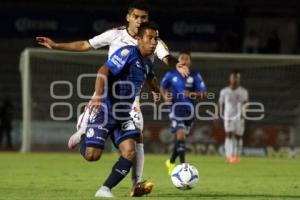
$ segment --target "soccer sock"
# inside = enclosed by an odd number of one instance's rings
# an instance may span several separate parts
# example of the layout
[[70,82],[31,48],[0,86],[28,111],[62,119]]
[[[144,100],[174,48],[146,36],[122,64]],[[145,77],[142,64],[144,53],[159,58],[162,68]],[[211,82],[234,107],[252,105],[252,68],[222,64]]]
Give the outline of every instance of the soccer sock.
[[132,173],[135,173],[136,178],[136,182],[141,182],[142,180],[143,171],[144,167],[144,144],[142,143],[136,143],[136,152],[137,150],[136,156],[136,160],[135,164],[136,162],[135,172]]
[[104,183],[103,186],[105,186],[111,189],[117,185],[128,173],[129,172],[133,162],[121,156],[120,157],[118,161],[117,161],[113,167],[111,172],[109,176]]
[[178,147],[178,142],[176,139],[174,146],[172,154],[170,159],[170,163],[175,163],[176,159],[178,155],[177,149]]
[[240,156],[242,153],[243,144],[243,140],[241,139],[238,140],[238,145],[237,156]]
[[179,156],[180,162],[181,163],[185,163],[185,141],[178,141],[178,145],[177,150]]
[[225,140],[225,145],[224,143],[225,150],[225,154],[226,158],[230,158],[232,155],[232,139],[228,137],[226,137]]
[[232,155],[233,157],[237,156],[237,140],[234,136],[232,139]]

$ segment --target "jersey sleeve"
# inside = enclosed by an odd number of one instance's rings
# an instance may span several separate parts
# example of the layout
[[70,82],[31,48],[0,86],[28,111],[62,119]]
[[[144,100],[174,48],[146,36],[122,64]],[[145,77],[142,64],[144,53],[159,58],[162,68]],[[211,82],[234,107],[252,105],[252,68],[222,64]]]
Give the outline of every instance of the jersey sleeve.
[[225,92],[223,88],[220,92],[219,99],[219,104],[224,104],[225,100]]
[[117,75],[125,66],[130,60],[131,56],[132,56],[131,49],[127,47],[123,47],[121,48],[116,50],[106,62],[105,64],[114,75]]
[[194,78],[195,82],[194,80],[195,87],[195,91],[198,92],[206,92],[206,87],[201,75],[200,75],[198,72]]
[[111,43],[117,35],[117,30],[114,29],[106,31],[101,34],[94,37],[90,39],[89,40],[90,45],[95,49],[97,49],[106,46],[110,45]]
[[167,56],[170,55],[169,50],[167,46],[162,40],[158,40],[158,42],[157,46],[155,50],[155,53],[160,60],[161,60]]
[[171,74],[169,71],[163,78],[160,85],[162,88],[169,89],[171,84]]

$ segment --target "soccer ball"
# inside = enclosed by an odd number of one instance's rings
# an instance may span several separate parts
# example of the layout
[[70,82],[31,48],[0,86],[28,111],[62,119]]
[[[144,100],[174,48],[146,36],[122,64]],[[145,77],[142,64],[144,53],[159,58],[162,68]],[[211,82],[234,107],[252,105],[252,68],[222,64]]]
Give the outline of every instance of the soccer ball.
[[184,163],[177,165],[172,172],[171,177],[172,182],[175,187],[182,190],[187,190],[191,189],[195,186],[199,179],[198,170],[192,165],[187,163]]

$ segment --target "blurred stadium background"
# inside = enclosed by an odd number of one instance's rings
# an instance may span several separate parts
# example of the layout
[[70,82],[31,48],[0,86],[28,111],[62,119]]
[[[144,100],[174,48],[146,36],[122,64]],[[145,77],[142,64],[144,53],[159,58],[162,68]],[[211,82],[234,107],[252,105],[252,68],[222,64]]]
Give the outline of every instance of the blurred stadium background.
[[[281,0],[225,0],[201,0],[171,1],[167,0],[149,1],[151,5],[150,18],[160,23],[160,36],[168,45],[171,51],[190,50],[194,59],[193,68],[202,74],[210,93],[215,97],[206,101],[217,102],[220,89],[228,85],[228,75],[231,69],[240,69],[242,73],[242,85],[249,90],[250,101],[263,103],[265,110],[263,119],[258,121],[248,121],[246,125],[244,154],[249,155],[288,155],[300,145],[300,84],[298,80],[300,74],[299,14],[300,4],[298,0],[285,1]],[[1,17],[0,46],[1,56],[0,81],[0,102],[9,97],[13,105],[13,126],[12,137],[14,150],[19,151],[39,150],[54,151],[66,150],[67,139],[74,131],[78,111],[87,100],[79,98],[77,88],[78,77],[83,73],[95,73],[98,67],[106,59],[105,50],[86,53],[71,53],[51,51],[39,47],[35,41],[35,36],[44,35],[60,41],[69,41],[90,38],[112,27],[123,24],[129,1],[106,0],[96,1],[44,0],[14,1],[2,0],[0,4]],[[199,154],[218,154],[224,138],[224,131],[221,124],[217,125],[211,120],[197,121],[191,133],[189,151]],[[146,122],[145,133],[146,152],[159,153],[167,152],[172,139],[168,132],[169,122],[166,114],[161,121],[152,120],[150,108],[145,108],[144,117]],[[94,78],[82,78],[82,94],[90,95],[93,88]],[[156,71],[160,78],[168,69],[157,60]],[[51,93],[51,85],[54,81],[68,81],[53,86],[54,95],[66,97],[52,98]],[[58,120],[51,119],[51,108],[53,108],[53,115],[62,119]],[[205,106],[200,111],[201,115],[205,115]],[[28,69],[29,79],[24,78]],[[5,150],[5,137],[2,142]],[[23,130],[27,130],[26,134],[22,136]],[[71,82],[73,87],[68,87]]]

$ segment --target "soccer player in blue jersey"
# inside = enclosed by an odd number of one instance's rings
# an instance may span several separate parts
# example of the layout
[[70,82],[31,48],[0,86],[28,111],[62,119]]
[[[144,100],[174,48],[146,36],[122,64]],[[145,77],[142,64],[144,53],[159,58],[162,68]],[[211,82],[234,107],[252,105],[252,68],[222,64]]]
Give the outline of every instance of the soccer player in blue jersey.
[[[181,163],[185,163],[185,143],[186,135],[188,135],[194,118],[194,106],[196,98],[203,98],[206,91],[206,88],[203,80],[200,74],[194,71],[190,71],[189,75],[187,77],[183,77],[177,70],[172,70],[166,74],[161,82],[161,92],[163,97],[165,101],[171,103],[171,112],[169,116],[171,121],[171,132],[175,134],[175,142],[173,151],[170,160],[167,160],[165,163],[168,169],[168,174],[170,175],[175,166],[175,162],[178,155]],[[178,60],[180,63],[185,65],[189,67],[191,66],[191,56],[189,52],[180,52]]]
[[[96,80],[95,89],[95,94],[92,99],[93,114],[90,116],[86,133],[82,135],[82,139],[81,143],[80,152],[86,160],[91,161],[99,160],[103,151],[106,140],[109,136],[120,152],[120,156],[118,160],[115,164],[109,176],[104,183],[96,193],[95,197],[114,197],[110,190],[114,187],[127,175],[133,163],[136,153],[136,142],[141,131],[137,128],[130,114],[131,109],[136,95],[140,92],[143,83],[147,80],[154,80],[154,75],[152,68],[152,62],[149,57],[154,53],[158,40],[158,29],[155,23],[151,22],[146,22],[141,24],[138,33],[138,46],[126,46],[119,49],[112,55],[104,65],[100,67]],[[160,93],[158,84],[154,92]]]

